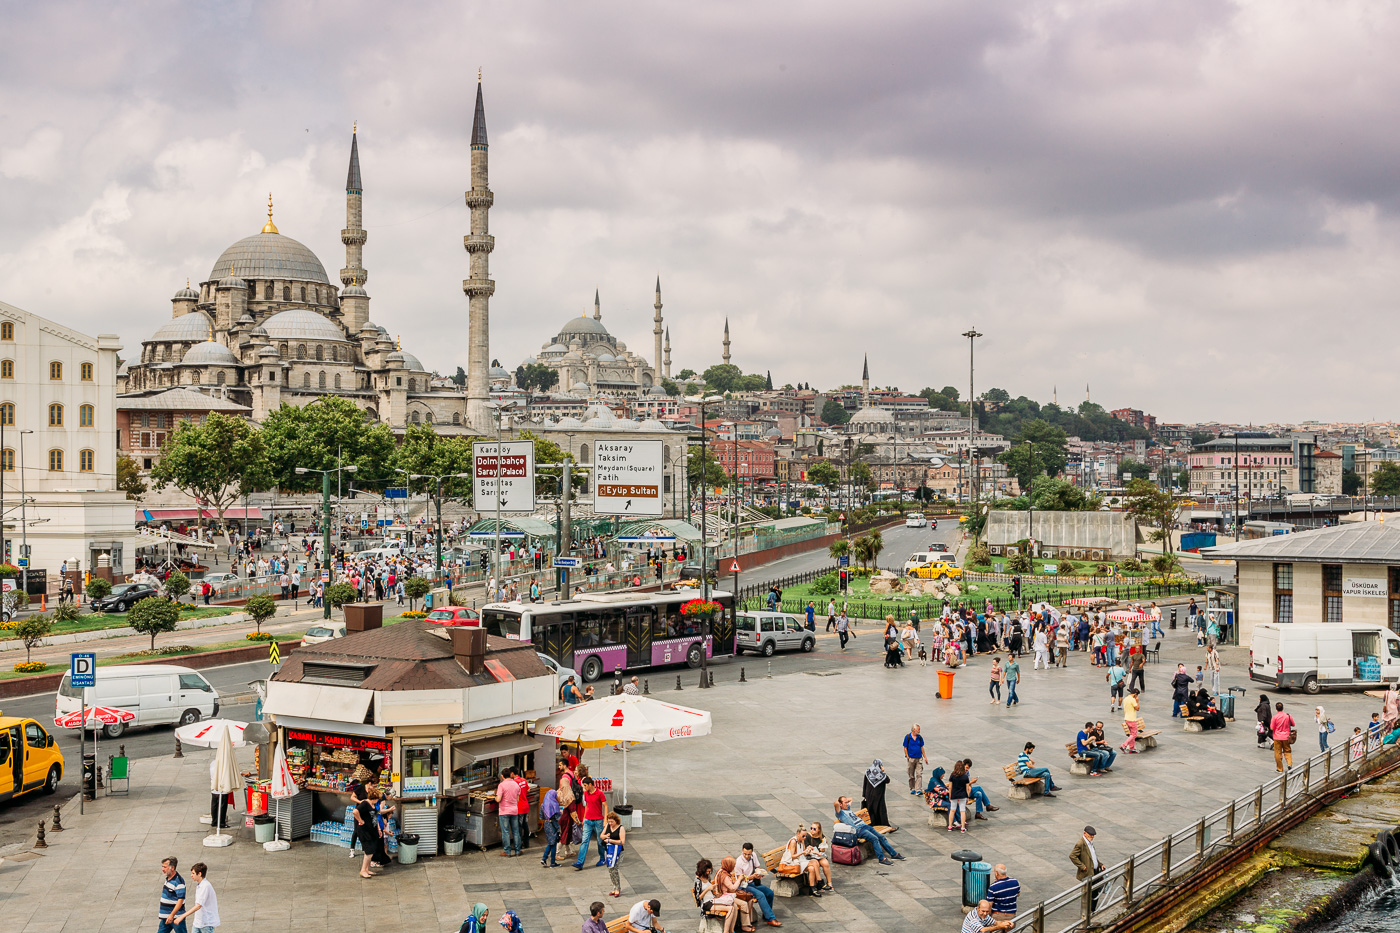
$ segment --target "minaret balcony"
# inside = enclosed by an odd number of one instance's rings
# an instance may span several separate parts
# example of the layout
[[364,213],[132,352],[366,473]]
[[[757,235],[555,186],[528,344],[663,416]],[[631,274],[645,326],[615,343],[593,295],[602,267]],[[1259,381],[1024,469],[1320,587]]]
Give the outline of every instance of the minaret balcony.
[[494,199],[494,195],[489,189],[483,188],[480,189],[474,188],[465,192],[465,203],[468,208],[475,208],[482,207],[489,208],[493,205]]
[[341,231],[341,240],[344,245],[363,245],[367,239],[367,231],[359,228],[348,228]]
[[462,286],[463,291],[469,298],[480,297],[489,297],[494,294],[495,284],[493,280],[472,278],[463,281]]
[[490,235],[470,234],[464,236],[464,247],[468,253],[484,252],[489,253],[494,250],[494,237]]
[[344,287],[354,283],[362,286],[367,283],[368,274],[366,269],[361,268],[342,268],[340,271],[340,279]]

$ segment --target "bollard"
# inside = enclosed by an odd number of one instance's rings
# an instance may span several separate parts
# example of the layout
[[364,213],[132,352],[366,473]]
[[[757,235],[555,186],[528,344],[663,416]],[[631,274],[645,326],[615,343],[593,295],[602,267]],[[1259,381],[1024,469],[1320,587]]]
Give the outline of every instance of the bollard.
[[741,683],[746,683],[745,669],[741,665],[741,671],[739,681]]
[[698,686],[700,688],[707,688],[708,686],[706,672],[702,671],[700,674]]
[[772,662],[771,660],[767,662],[767,672],[766,679],[772,679]]
[[55,833],[65,831],[61,824],[61,809],[59,805],[53,806],[53,815],[51,829],[50,831]]
[[34,847],[35,849],[47,848],[47,844],[45,840],[45,824],[43,820],[38,820],[38,826],[37,837]]
[[712,688],[715,684],[713,671],[709,672],[708,686]]
[[175,752],[173,756],[175,758],[184,758],[181,743],[178,737],[175,738]]
[[614,696],[622,693],[622,686],[620,678],[620,671],[615,671],[614,683],[612,692]]
[[680,675],[678,674],[676,684],[676,690],[679,691],[683,689]]
[[97,788],[103,788],[103,770],[99,765],[95,771],[95,780]]
[[125,748],[124,744],[120,744],[119,747],[118,757],[124,758],[126,757]]
[[643,687],[642,691],[643,695],[649,695],[649,679],[643,679]]
[[1177,607],[1172,607],[1170,618],[1170,629],[1174,631],[1177,627],[1177,615],[1178,611]]

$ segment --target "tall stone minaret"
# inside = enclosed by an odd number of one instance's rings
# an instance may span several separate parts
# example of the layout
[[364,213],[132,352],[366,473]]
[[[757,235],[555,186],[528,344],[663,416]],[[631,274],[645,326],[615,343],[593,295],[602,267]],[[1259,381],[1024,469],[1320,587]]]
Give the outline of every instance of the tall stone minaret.
[[470,425],[477,433],[485,434],[494,428],[494,419],[488,406],[490,354],[489,345],[489,298],[494,292],[495,283],[489,278],[489,256],[494,247],[494,238],[489,235],[489,210],[493,202],[493,195],[488,186],[488,145],[480,71],[471,138],[470,174],[471,188],[465,194],[465,202],[470,211],[470,234],[463,239],[469,258],[469,277],[462,286],[469,303],[467,414]]
[[357,141],[357,123],[352,129],[352,143],[346,185],[347,209],[346,228],[341,231],[341,238],[346,250],[346,266],[339,272],[343,287],[341,294],[341,320],[353,339],[368,320],[369,297],[363,286],[367,279],[367,271],[363,265],[363,247],[367,239],[367,233],[362,227],[362,183]]
[[662,305],[661,292],[658,275],[656,285],[654,307],[654,326],[653,330],[654,336],[655,370],[659,376],[663,371],[663,342]]
[[726,316],[725,320],[723,342],[723,364],[730,364],[731,359],[730,344],[730,339],[729,324]]
[[664,355],[664,378],[671,379],[671,350],[669,338],[669,326],[665,330]]
[[598,289],[595,288],[595,296],[594,317],[595,321],[601,321],[601,313],[599,293]]
[[868,353],[866,354],[864,359],[862,381],[862,408],[867,408],[870,406],[869,387]]

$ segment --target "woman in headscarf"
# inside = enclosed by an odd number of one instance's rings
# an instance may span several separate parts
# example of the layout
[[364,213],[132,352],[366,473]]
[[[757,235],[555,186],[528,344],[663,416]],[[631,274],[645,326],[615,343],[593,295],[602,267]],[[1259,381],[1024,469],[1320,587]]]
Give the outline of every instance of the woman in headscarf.
[[1257,721],[1256,736],[1258,748],[1270,748],[1270,739],[1269,732],[1273,711],[1268,696],[1261,693],[1255,711]]
[[1188,696],[1188,707],[1191,711],[1191,715],[1198,715],[1202,717],[1201,725],[1204,730],[1224,729],[1226,725],[1225,718],[1218,708],[1213,697],[1209,694],[1206,688],[1203,687],[1194,694]]
[[754,933],[754,928],[749,900],[738,898],[740,883],[735,874],[737,860],[733,857],[724,857],[714,879],[714,906],[728,906],[724,924],[724,933],[732,933],[737,922],[743,933]]
[[473,907],[471,912],[459,929],[458,933],[487,933],[485,925],[488,914],[488,909],[484,903],[477,903]]
[[1382,719],[1384,731],[1388,732],[1394,730],[1400,723],[1400,690],[1395,683],[1391,683],[1387,690],[1383,704]]
[[885,796],[889,783],[889,775],[885,772],[881,759],[875,759],[870,769],[865,772],[863,788],[862,806],[868,811],[868,823],[873,826],[881,826],[890,825],[886,807]]

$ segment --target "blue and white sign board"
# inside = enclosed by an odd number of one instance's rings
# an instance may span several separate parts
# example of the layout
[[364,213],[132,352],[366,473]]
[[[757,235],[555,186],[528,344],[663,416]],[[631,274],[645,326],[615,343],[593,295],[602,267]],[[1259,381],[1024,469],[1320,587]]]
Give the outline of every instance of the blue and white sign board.
[[29,565],[29,558],[21,558],[17,561],[17,565],[22,568],[27,568]]
[[70,664],[70,685],[78,688],[95,687],[96,681],[96,657],[94,653],[72,653]]
[[553,566],[556,568],[566,568],[571,569],[580,567],[582,562],[580,558],[574,557],[557,557],[553,558]]
[[838,558],[839,566],[844,567],[849,566],[850,560],[849,555],[842,555]]
[[469,533],[469,536],[474,538],[493,539],[498,536],[503,539],[523,539],[525,536],[524,532],[503,530],[498,533],[494,531],[474,531]]
[[391,499],[408,499],[408,489],[405,487],[392,487],[385,490],[385,497]]
[[618,536],[615,540],[625,543],[646,543],[676,540],[676,536],[672,535],[656,534],[646,534],[648,535],[628,536]]
[[664,515],[664,441],[625,441],[599,440],[595,443],[593,508],[595,515],[625,515],[658,516]]

